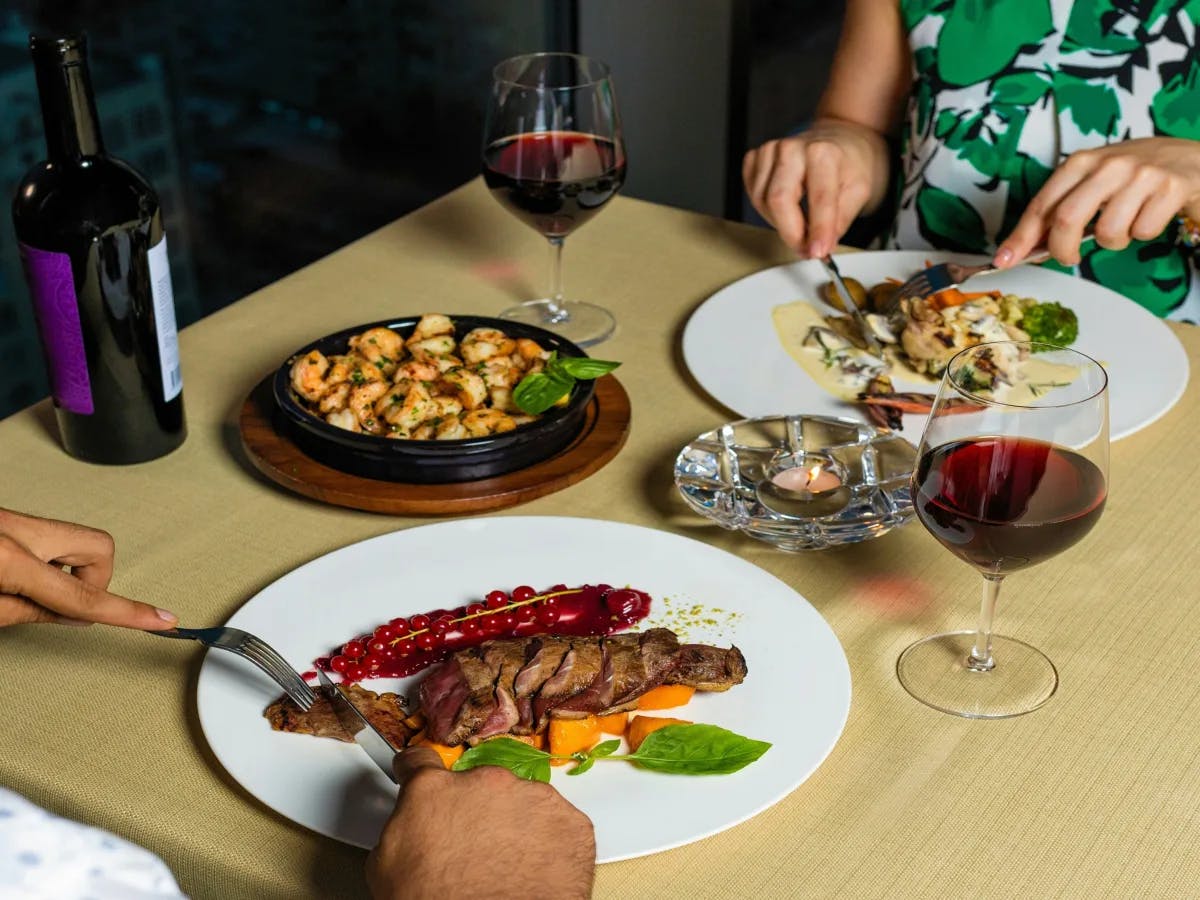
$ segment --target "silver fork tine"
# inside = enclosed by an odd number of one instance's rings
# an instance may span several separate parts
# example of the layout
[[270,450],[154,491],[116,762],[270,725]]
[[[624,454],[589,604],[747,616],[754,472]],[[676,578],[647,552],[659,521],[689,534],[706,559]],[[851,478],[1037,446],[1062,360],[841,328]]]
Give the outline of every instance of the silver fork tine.
[[283,684],[286,680],[293,688],[287,692],[295,698],[293,691],[307,698],[310,705],[315,695],[309,687],[294,669],[271,647],[255,635],[247,634],[245,639],[244,648],[248,653],[252,652],[261,653],[267,661],[271,663],[276,672],[276,680]]

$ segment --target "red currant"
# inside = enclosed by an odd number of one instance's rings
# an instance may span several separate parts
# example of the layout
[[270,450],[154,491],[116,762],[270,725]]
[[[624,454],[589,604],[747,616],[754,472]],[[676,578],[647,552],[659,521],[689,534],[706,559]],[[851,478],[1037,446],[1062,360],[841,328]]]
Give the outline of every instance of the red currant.
[[547,606],[537,610],[536,614],[538,623],[545,626],[550,626],[554,624],[559,620],[560,612],[556,607],[551,607]]
[[367,674],[365,667],[358,663],[353,663],[347,667],[344,676],[345,680],[349,682],[357,682],[363,680]]
[[485,607],[480,604],[470,604],[466,609],[466,615],[471,616],[475,616],[481,613],[485,612]]
[[360,659],[365,655],[366,651],[365,644],[360,640],[355,640],[347,641],[342,648],[342,653],[347,657],[351,659]]
[[494,610],[508,605],[509,601],[508,595],[498,589],[487,593],[485,600],[485,605],[487,609]]
[[528,622],[533,620],[536,616],[536,612],[532,605],[524,605],[516,608],[514,612],[519,622]]
[[390,647],[390,641],[381,640],[377,638],[373,638],[368,645],[368,655],[374,654],[377,655],[381,654]]
[[406,638],[397,642],[394,646],[394,651],[401,657],[405,657],[411,654],[415,648],[415,639],[411,638]]
[[427,615],[420,614],[410,617],[409,622],[411,630],[414,631],[423,630],[429,627],[431,620]]
[[568,591],[567,585],[559,583],[553,586],[549,589],[548,593],[553,593],[564,592]]
[[423,650],[431,650],[438,646],[441,642],[440,636],[432,632],[426,632],[417,636],[415,640],[418,647]]
[[382,656],[372,653],[370,653],[363,658],[361,664],[366,671],[370,673],[375,673],[382,667],[383,661]]
[[505,629],[501,620],[501,616],[497,614],[492,614],[482,617],[478,620],[481,626],[483,633],[488,636],[494,636],[499,634]]
[[351,661],[344,655],[335,655],[330,659],[329,666],[332,671],[343,675]]
[[478,637],[483,633],[483,629],[479,621],[475,619],[469,619],[459,624],[459,629],[464,636],[469,639]]
[[379,655],[385,660],[392,661],[398,658],[399,654],[395,647],[388,643]]
[[502,613],[495,615],[499,623],[499,630],[505,632],[511,631],[517,625],[517,616],[511,612],[506,613]]
[[389,621],[388,626],[392,629],[394,637],[401,637],[409,633],[410,629],[408,621],[403,618],[397,618]]
[[539,602],[539,606],[543,608],[553,608],[558,606],[560,602],[560,598],[557,596],[546,596]]
[[390,625],[383,624],[379,626],[374,630],[373,635],[374,639],[384,642],[390,642],[396,636],[394,630]]
[[522,602],[528,600],[537,595],[537,592],[531,587],[527,585],[522,585],[515,588],[512,592],[512,600],[515,602]]
[[604,598],[605,605],[611,614],[624,618],[629,616],[637,611],[641,604],[641,599],[635,591],[626,589],[612,590]]

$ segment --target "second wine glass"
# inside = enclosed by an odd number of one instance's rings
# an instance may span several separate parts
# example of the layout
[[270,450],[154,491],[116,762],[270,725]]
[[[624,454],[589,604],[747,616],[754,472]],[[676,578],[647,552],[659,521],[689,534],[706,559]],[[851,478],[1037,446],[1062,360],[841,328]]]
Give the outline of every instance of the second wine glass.
[[502,312],[501,317],[545,327],[584,347],[608,338],[616,325],[612,313],[596,304],[564,299],[562,283],[562,254],[565,238],[599,211],[617,192],[625,180],[626,162],[621,126],[608,68],[604,63],[572,53],[539,53],[509,58],[495,67],[486,121],[483,151],[483,174],[486,183],[501,204],[548,239],[551,246],[551,283],[548,297],[527,301]]
[[1053,557],[1082,539],[1098,521],[1106,502],[1109,440],[1107,375],[1100,364],[1082,353],[1045,344],[1008,341],[981,344],[960,352],[950,360],[920,443],[912,484],[913,502],[918,518],[941,544],[983,574],[983,596],[977,629],[927,637],[903,651],[896,671],[904,688],[921,702],[943,711],[970,718],[1003,718],[1028,712],[1042,705],[1057,689],[1057,670],[1043,653],[1022,641],[993,634],[992,625],[1001,583],[1007,575]]

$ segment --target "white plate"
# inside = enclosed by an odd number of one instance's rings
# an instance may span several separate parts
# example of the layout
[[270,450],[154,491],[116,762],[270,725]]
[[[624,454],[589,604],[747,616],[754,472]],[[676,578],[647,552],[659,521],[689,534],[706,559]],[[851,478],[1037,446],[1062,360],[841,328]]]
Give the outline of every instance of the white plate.
[[[809,777],[835,745],[848,715],[851,688],[848,664],[837,637],[817,612],[786,584],[744,560],[705,544],[668,533],[613,522],[559,517],[506,517],[457,520],[394,532],[340,549],[290,572],[247,602],[227,623],[262,636],[301,671],[336,645],[393,617],[465,604],[496,588],[608,582],[647,590],[654,599],[649,624],[671,624],[663,598],[674,608],[699,604],[718,608],[715,626],[687,628],[687,640],[739,646],[750,670],[745,682],[725,693],[699,695],[680,713],[660,713],[718,725],[774,745],[760,760],[732,776],[692,777],[657,774],[613,762],[576,778],[556,769],[552,783],[595,822],[599,862],[645,855],[694,841],[738,824],[780,800]],[[318,832],[360,847],[372,847],[395,800],[395,788],[356,745],[271,731],[261,712],[280,692],[257,669],[228,653],[208,652],[198,680],[197,704],[202,730],[219,761],[246,790],[280,814]],[[380,680],[367,686],[395,690],[400,682]]]
[[[778,305],[804,299],[822,307],[817,288],[828,280],[818,261],[803,261],[761,271],[737,281],[709,297],[690,317],[682,339],[685,364],[702,387],[714,398],[743,417],[799,413],[865,417],[860,407],[842,402],[818,386],[786,352],[775,331],[770,311]],[[1110,377],[1111,439],[1116,440],[1145,427],[1167,412],[1182,395],[1188,380],[1188,359],[1178,340],[1163,321],[1120,294],[1088,281],[1032,265],[978,279],[978,289],[997,289],[1046,301],[1058,301],[1078,313],[1080,335],[1073,347],[1104,363]],[[843,276],[856,278],[868,287],[887,278],[907,278],[925,266],[925,260],[979,262],[983,257],[920,251],[883,251],[843,254],[835,258]],[[905,416],[904,431],[914,442],[920,437],[924,416]],[[936,391],[936,385],[895,379],[896,390]]]

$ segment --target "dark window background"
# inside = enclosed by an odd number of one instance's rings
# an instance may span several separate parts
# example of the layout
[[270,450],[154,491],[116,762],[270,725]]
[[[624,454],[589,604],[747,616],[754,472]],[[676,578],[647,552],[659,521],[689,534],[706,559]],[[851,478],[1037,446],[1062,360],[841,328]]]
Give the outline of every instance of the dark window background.
[[[211,0],[196,4],[167,0],[78,0],[52,3],[56,19],[87,30],[96,100],[107,150],[145,172],[160,194],[166,221],[178,317],[184,326],[420,206],[478,174],[479,143],[491,67],[505,56],[542,49],[572,49],[577,39],[574,3],[568,0]],[[732,0],[731,8],[749,42],[731,84],[748,146],[795,128],[812,114],[833,45],[842,5],[800,0]],[[27,45],[28,32],[47,15],[33,4],[0,3],[0,186],[7,201],[25,171],[44,156],[42,126]],[[7,208],[0,229],[0,418],[35,401],[49,391]]]

